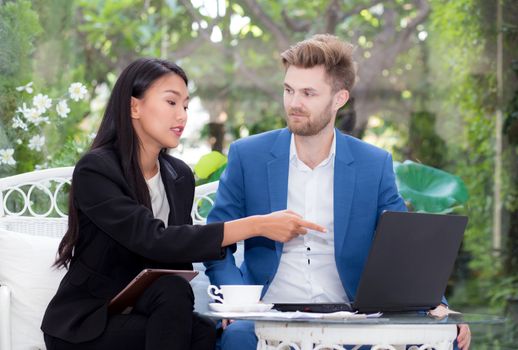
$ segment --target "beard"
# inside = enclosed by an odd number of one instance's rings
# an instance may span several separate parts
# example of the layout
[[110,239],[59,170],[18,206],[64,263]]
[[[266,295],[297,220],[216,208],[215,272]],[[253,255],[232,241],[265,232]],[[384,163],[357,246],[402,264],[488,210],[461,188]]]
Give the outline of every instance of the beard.
[[[331,121],[332,117],[331,107],[332,105],[332,100],[319,115],[314,118],[314,120],[311,119],[311,114],[303,109],[297,108],[290,108],[287,112],[286,120],[288,128],[293,134],[301,136],[312,136],[316,135],[322,131]],[[293,114],[299,115],[306,118],[306,122],[294,122],[289,116]]]

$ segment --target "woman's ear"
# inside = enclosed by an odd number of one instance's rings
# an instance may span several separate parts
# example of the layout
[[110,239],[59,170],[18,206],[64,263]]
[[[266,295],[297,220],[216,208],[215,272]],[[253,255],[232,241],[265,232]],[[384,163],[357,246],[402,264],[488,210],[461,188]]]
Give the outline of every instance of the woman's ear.
[[139,112],[139,106],[140,100],[132,96],[131,99],[131,118],[134,119],[140,119]]

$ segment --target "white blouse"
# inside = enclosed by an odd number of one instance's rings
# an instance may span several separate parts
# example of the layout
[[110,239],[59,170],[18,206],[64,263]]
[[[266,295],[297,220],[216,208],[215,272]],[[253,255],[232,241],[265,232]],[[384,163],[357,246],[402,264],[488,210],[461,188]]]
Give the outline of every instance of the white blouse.
[[170,208],[166,194],[165,189],[161,176],[160,170],[160,166],[158,164],[158,171],[156,175],[146,181],[149,189],[150,196],[153,213],[155,218],[160,219],[164,222],[165,226],[169,225],[168,224],[168,220]]

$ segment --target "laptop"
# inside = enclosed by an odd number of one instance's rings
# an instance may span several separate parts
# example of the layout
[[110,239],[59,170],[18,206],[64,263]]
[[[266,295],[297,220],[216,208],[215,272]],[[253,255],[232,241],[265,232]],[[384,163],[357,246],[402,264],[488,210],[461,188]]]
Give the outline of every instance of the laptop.
[[407,212],[396,212],[384,211],[380,217],[370,251],[360,280],[355,299],[352,305],[344,303],[334,303],[274,304],[274,308],[281,311],[325,312],[346,311],[356,311],[364,313],[377,312],[404,312],[430,309],[440,304],[450,276],[462,241],[468,218],[465,216]]

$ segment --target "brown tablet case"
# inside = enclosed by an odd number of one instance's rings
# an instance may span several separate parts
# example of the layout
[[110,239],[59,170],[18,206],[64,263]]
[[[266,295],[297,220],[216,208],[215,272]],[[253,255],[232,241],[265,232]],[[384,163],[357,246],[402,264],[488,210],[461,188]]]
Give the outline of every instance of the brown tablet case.
[[190,270],[151,269],[144,269],[119,293],[110,301],[108,308],[111,314],[124,313],[130,312],[137,299],[144,291],[147,288],[158,278],[165,275],[175,275],[183,277],[188,281],[192,280],[199,272]]

